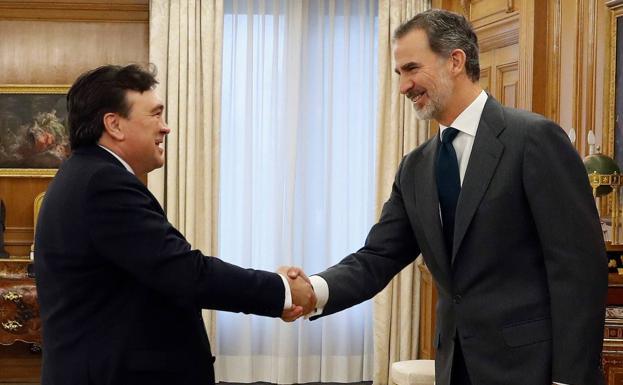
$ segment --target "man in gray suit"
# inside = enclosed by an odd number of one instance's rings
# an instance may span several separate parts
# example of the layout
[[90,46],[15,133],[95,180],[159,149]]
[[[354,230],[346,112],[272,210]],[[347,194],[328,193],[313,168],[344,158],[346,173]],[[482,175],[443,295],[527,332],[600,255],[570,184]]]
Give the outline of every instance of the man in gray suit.
[[[440,10],[431,10],[417,15],[394,31],[395,70],[400,77],[400,91],[411,100],[418,118],[437,120],[441,132],[404,157],[398,170],[389,200],[385,203],[378,223],[371,230],[363,248],[316,276],[310,277],[318,298],[318,307],[312,318],[329,315],[371,298],[388,284],[392,277],[422,254],[438,288],[436,337],[436,385],[549,385],[553,383],[580,385],[603,385],[600,363],[607,278],[607,264],[599,220],[583,164],[562,129],[540,115],[504,107],[480,88],[477,38],[470,24],[460,15]],[[300,270],[290,269],[290,276],[303,275]]]

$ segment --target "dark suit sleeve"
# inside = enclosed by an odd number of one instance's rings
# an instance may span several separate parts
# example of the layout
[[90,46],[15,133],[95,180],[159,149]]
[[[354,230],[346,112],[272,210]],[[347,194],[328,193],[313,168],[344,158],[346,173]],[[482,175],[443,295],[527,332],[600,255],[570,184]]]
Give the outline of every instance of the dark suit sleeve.
[[137,178],[119,167],[109,166],[96,173],[89,183],[85,210],[88,214],[89,231],[92,243],[98,254],[134,277],[146,286],[181,304],[205,308],[272,316],[279,316],[283,310],[284,298],[284,283],[277,274],[258,270],[246,269],[224,262],[214,257],[207,257],[197,250],[193,250],[186,240],[167,220],[158,203]]
[[527,139],[524,155],[524,185],[543,250],[549,286],[553,335],[553,381],[572,384],[582,384],[597,383],[594,376],[600,363],[603,333],[605,299],[607,287],[607,262],[603,238],[596,208],[583,164],[561,128],[551,122],[541,121],[528,129]]
[[405,210],[400,184],[400,177],[402,170],[403,159],[395,180],[389,200],[384,204],[379,221],[373,226],[368,235],[364,246],[358,251],[348,256],[337,264],[318,274],[327,281],[329,289],[329,299],[323,310],[322,317],[340,311],[369,299],[382,290],[397,273],[414,260],[419,255],[420,251],[411,226]]

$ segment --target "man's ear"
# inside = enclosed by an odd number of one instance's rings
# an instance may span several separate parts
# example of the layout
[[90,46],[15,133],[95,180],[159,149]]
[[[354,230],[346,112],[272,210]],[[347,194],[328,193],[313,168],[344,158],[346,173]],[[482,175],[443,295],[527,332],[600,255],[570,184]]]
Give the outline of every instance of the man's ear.
[[123,140],[125,137],[123,132],[120,127],[120,118],[118,114],[110,112],[105,114],[103,118],[104,128],[105,132],[111,137],[116,140]]
[[455,75],[457,75],[464,71],[466,71],[465,67],[466,61],[466,55],[464,51],[460,49],[453,49],[450,54],[450,60],[452,65],[451,72]]

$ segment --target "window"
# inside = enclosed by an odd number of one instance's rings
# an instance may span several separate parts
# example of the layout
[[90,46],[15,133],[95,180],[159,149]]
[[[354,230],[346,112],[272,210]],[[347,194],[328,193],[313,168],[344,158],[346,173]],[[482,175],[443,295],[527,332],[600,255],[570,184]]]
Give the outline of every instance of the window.
[[[310,274],[320,272],[362,246],[368,231],[374,222],[375,149],[377,56],[377,19],[378,5],[376,0],[263,0],[225,0],[223,57],[219,242],[220,257],[235,264],[274,271],[279,265],[298,265]],[[369,301],[344,312],[312,322],[300,320],[290,325],[277,320],[221,312],[218,316],[217,375],[220,381],[235,382],[265,381],[274,383],[311,382],[354,382],[372,379],[372,309]]]

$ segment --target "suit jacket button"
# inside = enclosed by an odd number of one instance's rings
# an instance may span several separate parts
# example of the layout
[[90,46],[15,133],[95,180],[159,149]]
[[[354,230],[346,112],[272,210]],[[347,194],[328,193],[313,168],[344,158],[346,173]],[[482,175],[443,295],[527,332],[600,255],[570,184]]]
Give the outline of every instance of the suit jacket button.
[[457,294],[453,296],[453,302],[456,304],[460,304],[462,298],[461,295]]

